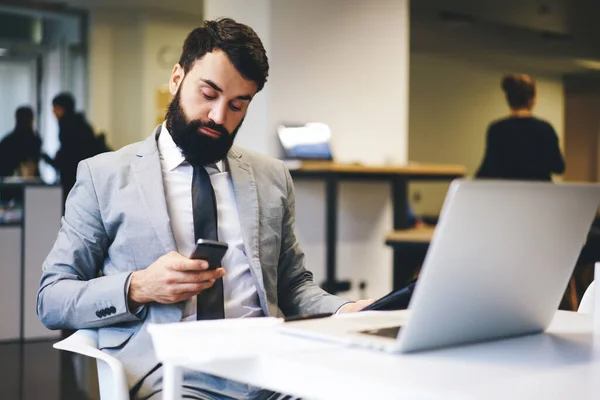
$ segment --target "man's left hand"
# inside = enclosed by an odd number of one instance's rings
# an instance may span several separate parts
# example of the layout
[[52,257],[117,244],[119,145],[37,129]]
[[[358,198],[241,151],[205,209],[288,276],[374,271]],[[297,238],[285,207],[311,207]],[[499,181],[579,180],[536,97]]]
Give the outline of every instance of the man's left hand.
[[359,311],[373,303],[376,299],[367,299],[365,300],[360,300],[358,301],[345,304],[338,310],[338,313],[344,313],[355,312]]

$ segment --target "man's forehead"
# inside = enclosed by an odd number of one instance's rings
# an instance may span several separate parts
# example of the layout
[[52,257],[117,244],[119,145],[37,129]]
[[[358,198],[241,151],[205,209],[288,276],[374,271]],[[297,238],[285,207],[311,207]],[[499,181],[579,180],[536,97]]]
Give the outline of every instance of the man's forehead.
[[215,50],[196,60],[191,69],[188,73],[194,82],[199,85],[204,84],[209,81],[217,85],[224,92],[237,92],[229,94],[239,95],[255,94],[257,90],[257,86],[255,82],[244,78],[234,65],[231,62],[226,54],[220,50]]

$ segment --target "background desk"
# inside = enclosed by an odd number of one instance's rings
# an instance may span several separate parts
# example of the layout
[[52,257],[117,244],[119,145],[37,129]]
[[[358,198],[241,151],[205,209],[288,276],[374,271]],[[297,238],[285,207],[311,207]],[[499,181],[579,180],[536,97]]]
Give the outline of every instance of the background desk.
[[[350,283],[336,281],[336,252],[337,230],[338,187],[340,181],[386,181],[391,183],[392,187],[393,221],[393,230],[408,229],[408,182],[413,181],[449,181],[464,176],[466,171],[463,166],[448,165],[410,164],[403,166],[371,166],[351,164],[341,164],[329,162],[303,162],[300,168],[289,170],[294,180],[303,179],[324,180],[326,185],[326,280],[321,286],[330,293],[350,290]],[[400,255],[394,252],[394,265],[398,264]]]
[[434,232],[435,227],[430,226],[425,227],[394,231],[386,236],[385,243],[394,249],[394,254],[398,256],[394,258],[393,275],[393,289],[396,290],[405,286],[407,282],[413,278],[418,268],[422,265]]
[[[164,362],[164,385],[176,390],[164,392],[164,399],[177,399],[177,385],[173,386],[181,376],[181,367],[189,368],[281,392],[314,400],[393,399],[447,399],[491,400],[524,399],[563,400],[567,399],[596,400],[600,397],[600,345],[592,334],[592,319],[589,315],[558,311],[547,333],[472,345],[406,355],[392,354],[334,345],[309,350],[300,344],[295,352],[291,347],[286,353],[274,354],[267,345],[256,349],[256,355],[211,362],[194,362],[194,348],[202,358],[198,335],[189,335],[189,343],[174,343],[167,333],[161,340],[154,340],[154,346],[160,361]],[[235,342],[215,338],[210,345],[220,349],[235,346]],[[274,343],[278,341],[274,327],[271,332],[260,337],[267,342],[270,334]],[[173,351],[175,345],[181,351]],[[183,327],[174,325],[175,330]]]

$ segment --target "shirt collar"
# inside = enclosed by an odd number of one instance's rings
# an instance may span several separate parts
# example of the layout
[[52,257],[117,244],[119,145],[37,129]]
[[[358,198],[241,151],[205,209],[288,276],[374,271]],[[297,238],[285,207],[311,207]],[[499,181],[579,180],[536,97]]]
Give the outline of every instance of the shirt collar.
[[[169,171],[172,171],[183,164],[187,164],[185,158],[178,147],[174,142],[166,126],[166,122],[163,122],[158,140],[158,147],[161,159],[164,159],[164,164]],[[222,160],[215,163],[216,169],[220,172],[224,172],[224,164]]]

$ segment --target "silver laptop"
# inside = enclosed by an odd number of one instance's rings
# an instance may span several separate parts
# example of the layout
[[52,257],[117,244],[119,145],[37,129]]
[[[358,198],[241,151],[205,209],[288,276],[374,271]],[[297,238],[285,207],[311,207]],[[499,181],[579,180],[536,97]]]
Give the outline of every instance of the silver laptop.
[[290,322],[281,325],[281,330],[292,334],[342,342],[352,345],[369,347],[392,352],[409,352],[542,332],[547,328],[559,304],[600,202],[600,185],[561,184],[530,182],[457,180],[451,184],[418,281],[408,311],[372,311],[338,315],[327,318]]

